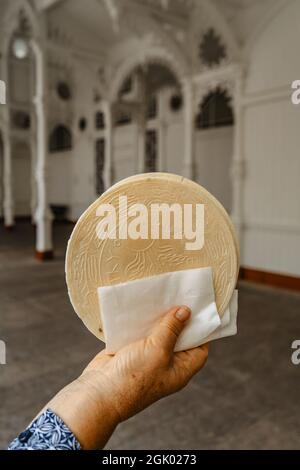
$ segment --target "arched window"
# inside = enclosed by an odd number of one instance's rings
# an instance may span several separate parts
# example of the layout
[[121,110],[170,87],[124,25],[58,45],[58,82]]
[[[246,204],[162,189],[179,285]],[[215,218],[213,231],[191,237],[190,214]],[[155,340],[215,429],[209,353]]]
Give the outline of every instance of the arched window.
[[105,122],[104,113],[101,111],[97,111],[95,115],[95,128],[98,130],[103,130],[105,127]]
[[132,76],[128,76],[124,81],[120,89],[120,95],[122,96],[131,92],[132,91],[133,83]]
[[66,151],[72,149],[72,137],[71,132],[66,126],[62,125],[57,125],[53,130],[51,134],[50,133],[49,146],[49,151],[52,152],[57,152]]
[[145,172],[153,172],[157,171],[157,134],[156,130],[151,129],[146,131],[146,140],[145,144],[146,148],[145,161]]
[[234,119],[229,97],[224,90],[218,88],[214,91],[209,93],[203,100],[199,107],[199,112],[196,117],[196,128],[201,129],[206,129],[210,128],[226,126],[230,126],[234,124]]
[[147,120],[154,119],[157,117],[158,108],[157,103],[157,99],[155,95],[152,95],[149,100],[147,104]]
[[129,124],[132,122],[132,118],[130,114],[122,110],[119,110],[117,113],[115,121],[115,125],[120,126]]
[[95,164],[96,168],[96,177],[95,181],[96,185],[96,191],[97,195],[100,195],[105,191],[103,173],[104,169],[105,157],[105,138],[101,138],[96,140],[96,160]]

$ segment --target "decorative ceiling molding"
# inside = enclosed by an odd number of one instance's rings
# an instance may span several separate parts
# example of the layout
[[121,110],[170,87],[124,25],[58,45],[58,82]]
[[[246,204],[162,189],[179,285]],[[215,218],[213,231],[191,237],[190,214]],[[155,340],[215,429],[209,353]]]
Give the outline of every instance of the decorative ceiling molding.
[[47,10],[63,2],[65,0],[34,0],[34,3],[37,10],[40,11]]
[[48,21],[48,28],[47,35],[49,40],[53,43],[57,43],[64,46],[70,46],[73,42],[70,34],[66,33],[65,29],[63,29],[56,23],[54,24],[50,22],[52,21]]
[[76,45],[74,36],[68,32],[62,29],[61,25],[55,24],[48,21],[47,27],[48,31],[47,36],[48,36],[47,43],[49,49],[53,50],[58,49],[61,54],[72,55],[75,59],[75,57],[96,62],[98,65],[105,60],[106,55],[102,49],[97,53]]
[[[233,32],[221,11],[219,9],[211,0],[198,0],[194,1],[195,11],[193,15],[193,19],[197,22],[199,20],[199,13],[197,16],[197,10],[200,14],[201,24],[204,24],[206,21],[206,26],[210,26],[214,28],[217,33],[222,37],[227,47],[228,55],[232,56],[235,60],[239,58],[240,54],[240,50],[238,42]],[[207,19],[204,23],[203,18]],[[195,25],[197,28],[197,23]]]
[[139,51],[122,62],[120,66],[115,70],[114,77],[110,87],[109,95],[109,99],[113,102],[117,100],[120,87],[124,81],[136,67],[146,64],[153,64],[155,63],[163,65],[173,72],[179,83],[182,83],[187,74],[187,70],[179,60],[168,50],[162,47],[156,46],[146,48],[142,51]]
[[120,30],[120,3],[116,0],[99,0],[103,2],[107,10],[112,22],[112,27],[115,33],[118,33]]
[[194,112],[198,107],[199,103],[201,103],[207,94],[219,88],[220,88],[226,91],[230,100],[230,104],[235,112],[237,102],[236,98],[240,90],[241,82],[244,76],[244,69],[242,65],[237,63],[202,73],[199,74],[193,78],[194,94],[195,99],[194,102]]
[[68,49],[65,49],[61,47],[58,47],[54,46],[50,43],[48,43],[48,53],[47,57],[49,65],[53,66],[51,67],[57,67],[59,71],[60,70],[67,70],[71,71],[73,69],[74,65],[74,60]]
[[142,25],[143,35],[136,31],[136,35],[139,35],[138,41],[132,42],[132,38],[128,40],[128,49],[124,41],[115,47],[110,54],[110,63],[107,64],[110,69],[108,82],[109,84],[109,100],[113,101],[117,100],[118,92],[123,82],[137,66],[145,64],[155,63],[159,63],[163,65],[173,72],[179,83],[182,83],[184,78],[190,74],[190,67],[186,52],[183,46],[178,44],[173,36],[169,34],[161,27],[161,23],[151,15],[145,15],[145,8],[139,4],[136,0],[128,0],[128,5],[132,6],[126,17],[127,26],[129,25],[131,31],[138,23],[140,30]]
[[194,0],[177,0],[177,4],[182,5],[183,7],[180,12],[174,11],[174,4],[176,0],[169,0],[165,4],[166,0],[131,0],[127,3],[129,3],[134,7],[142,7],[145,13],[154,18],[166,23],[166,22],[174,26],[187,27],[188,20],[192,9],[193,8]]
[[202,37],[199,46],[198,50],[199,58],[201,62],[203,67],[212,68],[220,65],[226,61],[227,57],[227,47],[223,44],[222,39],[215,31],[214,28],[208,28]]
[[28,0],[16,0],[10,3],[4,15],[4,21],[3,19],[5,37],[3,51],[8,51],[9,44],[12,36],[20,27],[20,19],[24,21],[25,20],[27,24],[30,29],[31,36],[36,38],[40,37],[40,24],[37,13]]

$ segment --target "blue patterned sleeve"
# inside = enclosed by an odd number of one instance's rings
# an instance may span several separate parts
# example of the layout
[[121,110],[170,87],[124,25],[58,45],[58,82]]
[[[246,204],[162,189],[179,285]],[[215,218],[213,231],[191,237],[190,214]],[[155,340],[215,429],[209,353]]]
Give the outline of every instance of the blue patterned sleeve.
[[80,444],[74,435],[61,418],[49,409],[48,409],[35,419],[28,427],[28,428],[10,443],[8,450],[80,450],[81,448]]

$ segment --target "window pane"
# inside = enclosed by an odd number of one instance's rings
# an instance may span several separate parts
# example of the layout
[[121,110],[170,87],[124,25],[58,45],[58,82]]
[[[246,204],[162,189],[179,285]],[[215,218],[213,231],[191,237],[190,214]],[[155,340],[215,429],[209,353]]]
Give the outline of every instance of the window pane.
[[96,141],[96,159],[95,163],[96,169],[96,195],[100,195],[105,191],[103,175],[105,158],[105,140],[106,139],[102,138]]
[[218,89],[212,92],[211,92],[205,97],[200,106],[198,115],[196,117],[196,128],[200,129],[204,129],[225,126],[230,126],[234,124],[234,121],[232,109],[230,105],[230,100],[225,91]]
[[146,133],[146,140],[145,171],[148,172],[153,172],[157,171],[157,134],[156,130],[148,130]]

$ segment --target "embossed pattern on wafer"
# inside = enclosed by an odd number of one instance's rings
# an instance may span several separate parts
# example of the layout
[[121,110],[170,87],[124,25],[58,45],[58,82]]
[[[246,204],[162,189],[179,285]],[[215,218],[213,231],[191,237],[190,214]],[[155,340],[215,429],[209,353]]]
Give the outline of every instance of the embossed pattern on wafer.
[[[223,207],[210,193],[196,183],[176,175],[160,173],[151,173],[128,178],[110,188],[84,212],[78,221],[69,240],[66,259],[66,275],[70,299],[76,312],[91,332],[101,339],[105,338],[102,331],[101,316],[97,294],[97,286],[110,285],[167,272],[207,266],[212,266],[214,275],[214,285],[217,305],[220,315],[224,312],[229,302],[236,284],[239,266],[238,248],[231,222]],[[113,204],[118,214],[119,195],[127,195],[128,205],[141,202],[148,207],[154,203],[205,204],[205,243],[203,249],[196,251],[185,251],[186,239],[178,240],[135,240],[129,239],[123,240],[99,239],[96,234],[96,229],[99,219],[96,215],[96,209],[100,204],[109,203]]]

